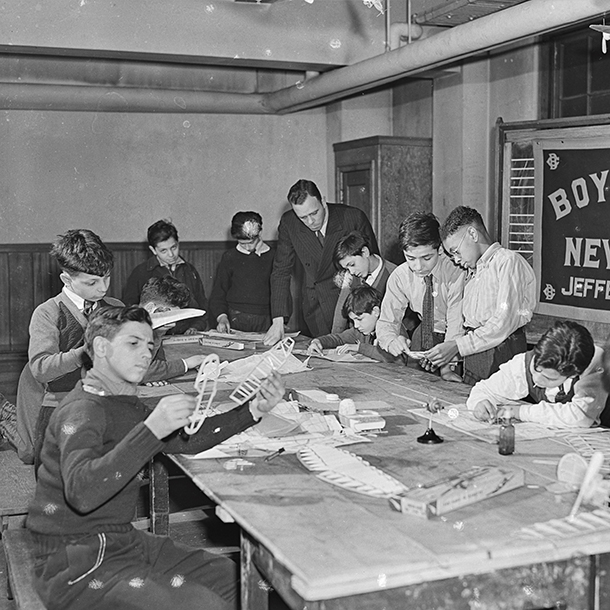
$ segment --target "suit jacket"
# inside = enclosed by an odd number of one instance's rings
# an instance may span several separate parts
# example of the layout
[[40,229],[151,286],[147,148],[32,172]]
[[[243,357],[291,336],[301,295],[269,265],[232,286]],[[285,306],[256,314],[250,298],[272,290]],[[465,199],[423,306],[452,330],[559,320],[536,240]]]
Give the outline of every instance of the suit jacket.
[[271,280],[271,308],[272,318],[280,317],[289,318],[292,310],[290,282],[296,260],[301,262],[304,272],[301,284],[301,292],[303,315],[309,329],[301,329],[315,337],[331,332],[334,310],[340,290],[333,281],[335,270],[332,259],[336,244],[345,235],[354,230],[360,231],[371,245],[371,252],[379,254],[377,241],[369,221],[365,214],[357,208],[336,204],[328,204],[328,220],[323,248],[320,244],[316,236],[296,215],[291,209],[283,214],[278,229],[278,240]]

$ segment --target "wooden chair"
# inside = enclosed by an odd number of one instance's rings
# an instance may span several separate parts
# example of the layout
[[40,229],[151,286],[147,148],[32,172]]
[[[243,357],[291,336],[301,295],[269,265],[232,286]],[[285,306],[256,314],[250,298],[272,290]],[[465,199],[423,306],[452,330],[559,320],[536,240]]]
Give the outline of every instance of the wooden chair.
[[7,597],[15,602],[16,610],[45,610],[45,607],[35,590],[33,584],[34,558],[34,545],[29,531],[24,528],[8,529],[3,533],[2,538],[6,560],[7,578]]

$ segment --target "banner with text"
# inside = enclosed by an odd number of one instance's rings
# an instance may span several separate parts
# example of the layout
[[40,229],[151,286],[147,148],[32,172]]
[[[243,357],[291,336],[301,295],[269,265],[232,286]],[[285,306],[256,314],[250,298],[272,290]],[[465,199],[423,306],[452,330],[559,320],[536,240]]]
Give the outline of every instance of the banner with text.
[[542,201],[540,223],[540,247],[539,272],[541,313],[545,310],[544,305],[552,306],[546,310],[554,315],[570,316],[580,319],[606,321],[610,320],[610,230],[610,148],[569,148],[555,147],[549,142],[542,152]]

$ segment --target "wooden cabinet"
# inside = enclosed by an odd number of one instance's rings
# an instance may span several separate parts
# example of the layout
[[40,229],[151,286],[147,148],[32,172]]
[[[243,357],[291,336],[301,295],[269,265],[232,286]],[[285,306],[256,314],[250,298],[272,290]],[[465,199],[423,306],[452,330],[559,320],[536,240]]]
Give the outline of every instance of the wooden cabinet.
[[382,256],[397,263],[405,262],[397,240],[400,223],[412,211],[432,211],[432,139],[383,136],[376,136],[334,144],[336,183],[336,201],[357,207],[366,212],[377,236]]

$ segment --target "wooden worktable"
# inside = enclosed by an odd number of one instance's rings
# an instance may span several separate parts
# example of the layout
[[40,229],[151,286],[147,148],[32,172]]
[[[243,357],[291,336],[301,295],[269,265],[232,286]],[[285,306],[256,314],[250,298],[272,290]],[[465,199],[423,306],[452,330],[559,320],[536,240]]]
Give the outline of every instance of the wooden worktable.
[[285,376],[286,388],[320,389],[359,401],[383,401],[390,406],[380,413],[386,420],[388,433],[378,436],[373,442],[344,447],[412,488],[476,466],[498,465],[523,468],[527,486],[429,520],[392,511],[387,500],[366,496],[330,485],[302,466],[294,455],[282,455],[267,463],[261,458],[247,458],[256,464],[242,471],[226,471],[223,460],[191,460],[178,455],[173,458],[205,493],[242,527],[242,610],[263,608],[266,602],[265,588],[260,586],[261,573],[292,608],[367,608],[414,608],[426,610],[563,607],[580,609],[602,607],[609,599],[597,591],[594,580],[599,577],[598,564],[607,558],[591,556],[610,552],[610,530],[568,538],[533,541],[516,538],[516,533],[524,526],[568,515],[575,495],[554,496],[543,487],[555,480],[555,466],[533,463],[534,459],[553,459],[569,451],[565,445],[551,439],[518,443],[514,456],[499,456],[496,446],[435,425],[445,442],[439,445],[421,445],[415,440],[426,429],[426,423],[406,411],[430,394],[455,403],[464,401],[469,388],[402,365],[366,364],[339,365],[312,358],[313,371]]

